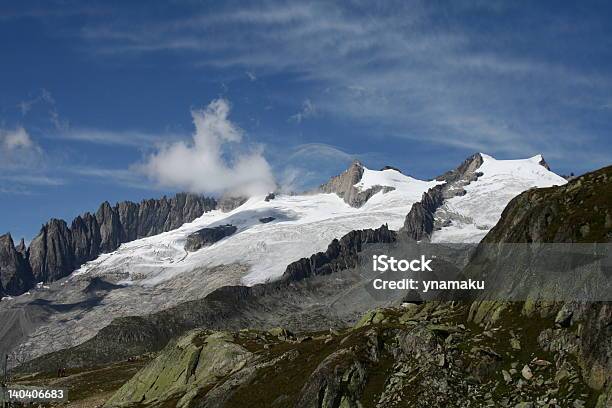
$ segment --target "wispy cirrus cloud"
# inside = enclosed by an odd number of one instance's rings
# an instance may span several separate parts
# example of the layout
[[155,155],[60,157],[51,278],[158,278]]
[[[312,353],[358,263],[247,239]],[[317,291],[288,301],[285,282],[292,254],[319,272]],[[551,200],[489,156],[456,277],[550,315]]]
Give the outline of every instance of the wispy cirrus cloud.
[[[587,35],[593,23],[569,13],[532,13],[512,4],[485,4],[478,2],[451,6],[452,14],[429,2],[391,2],[376,6],[354,3],[311,2],[303,5],[272,1],[263,6],[247,4],[214,7],[201,13],[195,8],[183,16],[152,24],[148,21],[139,24],[129,19],[89,25],[83,28],[82,37],[98,52],[132,57],[148,53],[185,53],[201,67],[221,70],[230,69],[267,74],[291,74],[309,90],[308,106],[294,100],[300,110],[290,120],[299,124],[315,110],[324,117],[342,118],[359,126],[365,125],[375,128],[373,132],[452,147],[484,150],[508,155],[527,154],[554,144],[572,155],[573,137],[549,128],[547,123],[558,123],[558,128],[577,128],[582,133],[592,133],[599,142],[604,138],[578,110],[589,109],[589,114],[602,115],[599,107],[612,89],[610,76],[582,63],[579,58],[562,58],[563,40],[574,41],[574,34]],[[475,13],[483,15],[483,27],[465,23]],[[606,55],[605,47],[592,44],[593,52]],[[513,15],[519,15],[510,25],[503,20]]]
[[111,145],[144,148],[152,148],[157,145],[178,141],[189,137],[185,135],[165,133],[149,133],[136,130],[116,130],[73,127],[60,132],[50,134],[51,138],[80,142],[90,143],[104,145]]

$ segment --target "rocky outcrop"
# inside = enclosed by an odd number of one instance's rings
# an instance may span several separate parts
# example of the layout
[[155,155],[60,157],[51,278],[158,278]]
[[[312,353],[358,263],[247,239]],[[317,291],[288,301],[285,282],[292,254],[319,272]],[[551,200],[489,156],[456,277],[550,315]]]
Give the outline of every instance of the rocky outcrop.
[[563,186],[529,190],[512,199],[503,212],[500,220],[484,239],[483,242],[527,243],[534,242],[577,243],[612,242],[612,165],[573,179]]
[[196,251],[206,246],[212,245],[220,240],[233,234],[237,231],[237,227],[229,224],[213,227],[201,229],[189,235],[186,240],[185,250],[191,252]]
[[10,234],[0,235],[0,297],[4,295],[17,295],[26,291],[33,283],[34,279],[25,258],[26,257],[23,240],[17,249]]
[[57,219],[51,219],[47,224],[43,226],[38,236],[33,239],[29,248],[29,262],[32,273],[36,282],[50,282],[66,276],[73,270],[75,265],[74,258],[74,251],[72,243],[72,234],[65,221]]
[[361,190],[355,186],[362,178],[364,171],[363,165],[359,161],[355,160],[346,171],[339,175],[331,178],[328,182],[319,187],[319,191],[326,193],[335,193],[347,203],[353,207],[361,207],[371,197],[375,194],[381,191],[385,192],[392,191],[394,187],[384,186],[374,186],[366,190]]
[[334,239],[329,245],[326,251],[317,253],[308,258],[303,258],[288,265],[282,277],[283,280],[294,282],[313,276],[329,274],[339,270],[348,269],[356,266],[358,259],[358,253],[362,251],[362,246],[366,244],[389,243],[396,241],[396,232],[388,229],[388,225],[384,225],[377,229],[357,230],[352,231],[345,235],[340,239]]
[[389,165],[385,165],[385,166],[381,168],[381,171],[389,170],[393,170],[403,174],[401,170],[396,167]]
[[160,356],[140,371],[117,391],[105,406],[110,407],[129,404],[142,404],[150,406],[173,400],[177,401],[177,406],[188,406],[194,403],[194,398],[217,382],[219,378],[224,378],[242,369],[250,362],[254,360],[253,354],[240,345],[234,342],[234,337],[230,333],[216,332],[212,333],[201,330],[195,330],[164,349]]
[[217,205],[217,209],[221,210],[223,212],[229,212],[237,208],[243,204],[247,201],[247,197],[223,196],[219,201]]
[[437,209],[443,204],[445,200],[454,196],[465,194],[464,186],[477,179],[481,173],[476,172],[483,162],[483,157],[478,153],[468,158],[458,167],[454,170],[447,172],[435,179],[444,182],[431,188],[424,193],[420,202],[414,203],[406,217],[404,224],[400,232],[415,240],[419,241],[430,237],[435,228],[435,220],[434,215]]
[[[529,247],[536,248],[543,243],[607,243],[612,241],[612,166],[576,178],[564,185],[529,190],[516,197],[508,204],[496,226],[488,233],[479,246],[465,272],[468,277],[476,276],[486,270],[490,271],[487,279],[492,282],[501,282],[504,289],[520,287],[521,282],[528,282],[529,273],[521,269],[512,275],[512,284],[503,282],[507,274],[489,266],[488,260],[503,257],[513,260],[512,247],[518,251],[525,246],[499,244],[533,244]],[[612,307],[609,302],[559,302],[555,303],[529,299],[522,304],[519,313],[528,318],[543,316],[553,320],[555,324],[547,328],[541,326],[538,341],[545,350],[571,355],[578,360],[584,381],[596,390],[603,391],[601,407],[612,403],[612,342]],[[499,324],[499,315],[510,306],[507,302],[485,300],[471,304],[470,320],[479,324],[491,325]],[[536,289],[543,297],[548,289],[542,282]],[[606,285],[609,281],[609,276],[604,276]],[[585,282],[576,282],[577,286]]]
[[[277,326],[284,307],[288,308],[292,321],[298,310],[294,304],[295,300],[287,296],[289,288],[294,288],[300,297],[303,289],[297,285],[303,281],[304,287],[308,286],[307,278],[313,278],[353,267],[357,264],[359,253],[368,245],[394,242],[397,234],[384,225],[377,229],[352,231],[340,239],[332,242],[325,252],[320,252],[308,258],[303,258],[288,265],[280,280],[250,287],[242,286],[226,286],[215,290],[201,299],[183,303],[175,307],[145,316],[131,316],[115,319],[92,338],[74,347],[48,354],[29,361],[20,366],[21,371],[45,371],[57,366],[76,367],[90,366],[118,361],[143,353],[160,350],[174,337],[198,327],[204,327],[218,329],[237,329],[254,324],[251,320],[260,321],[270,318]],[[332,325],[333,316],[307,316],[313,326],[319,327],[322,319],[325,325]],[[306,320],[297,317],[299,326],[303,327],[308,324]]]
[[[553,407],[606,406],[600,394],[580,379],[575,361],[559,350],[548,350],[539,345],[537,332],[522,329],[528,320],[543,327],[552,324],[551,320],[520,318],[507,310],[505,324],[490,328],[465,324],[468,309],[464,306],[439,303],[427,303],[422,305],[410,304],[396,308],[380,308],[368,313],[373,319],[361,319],[366,323],[345,329],[285,335],[283,328],[267,331],[246,329],[234,332],[195,330],[172,342],[130,380],[118,389],[106,403],[106,407],[168,406],[187,407],[242,407],[246,406],[320,408],[398,407],[463,407],[480,406],[525,407],[540,405]],[[512,339],[523,346],[519,349],[509,346]]]
[[86,262],[94,259],[102,253],[113,251],[123,243],[178,228],[184,223],[192,221],[206,212],[217,207],[214,199],[192,194],[181,193],[171,198],[164,197],[158,200],[145,200],[140,203],[121,202],[112,207],[109,202],[104,202],[95,214],[87,213],[76,217],[69,227],[64,220],[52,219],[42,227],[27,249],[22,239],[18,247],[14,247],[10,236],[3,236],[0,252],[0,265],[4,265],[0,272],[0,281],[3,287],[2,292],[7,294],[18,295],[28,290],[35,282],[51,282],[66,276]]

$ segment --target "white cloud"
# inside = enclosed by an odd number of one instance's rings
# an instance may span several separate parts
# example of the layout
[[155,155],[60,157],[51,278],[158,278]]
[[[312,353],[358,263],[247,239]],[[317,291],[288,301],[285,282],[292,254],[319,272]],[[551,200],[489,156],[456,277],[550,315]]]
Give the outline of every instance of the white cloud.
[[32,139],[28,132],[23,127],[19,126],[14,129],[0,129],[0,169],[12,169],[35,168],[41,166],[42,150]]
[[166,145],[148,157],[144,163],[136,165],[135,169],[143,173],[161,186],[182,189],[202,193],[222,193],[250,195],[263,193],[274,190],[276,185],[269,165],[259,148],[255,147],[245,150],[242,130],[228,119],[230,108],[229,102],[221,98],[211,102],[205,109],[192,111],[195,132],[191,142],[178,142]]
[[7,151],[14,151],[18,149],[28,149],[33,147],[34,145],[30,136],[23,127],[17,127],[16,129],[8,131],[0,131],[0,138],[2,141],[3,148]]
[[166,143],[183,139],[184,135],[172,134],[155,134],[132,130],[121,131],[86,128],[77,128],[79,127],[65,130],[53,135],[54,138],[83,142],[105,145],[112,145],[136,147]]

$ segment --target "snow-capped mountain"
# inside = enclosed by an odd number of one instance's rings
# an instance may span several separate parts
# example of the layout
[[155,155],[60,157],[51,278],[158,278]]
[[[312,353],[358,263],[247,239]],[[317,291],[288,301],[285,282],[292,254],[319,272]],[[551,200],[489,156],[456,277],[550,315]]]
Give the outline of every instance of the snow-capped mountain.
[[[53,351],[83,343],[118,317],[153,313],[202,297],[223,286],[236,285],[251,285],[278,279],[290,263],[326,249],[332,240],[343,236],[353,230],[377,228],[384,224],[394,230],[405,229],[408,216],[434,192],[440,193],[433,206],[426,206],[432,222],[426,238],[438,242],[477,242],[497,222],[505,206],[513,197],[530,188],[564,184],[565,180],[548,170],[540,156],[522,160],[498,160],[480,153],[456,169],[431,181],[417,180],[391,168],[376,171],[357,163],[313,192],[295,195],[255,196],[227,213],[218,207],[173,230],[122,244],[116,250],[99,256],[76,270],[72,275],[31,292],[0,303],[0,318],[6,322],[4,331],[0,331],[0,339],[25,360]],[[206,229],[213,229],[231,224],[233,233],[213,243],[191,251],[185,249],[189,237]]]
[[[251,285],[279,278],[289,263],[325,249],[332,240],[356,229],[376,228],[385,223],[392,229],[399,229],[409,209],[429,189],[446,181],[423,181],[405,175],[394,169],[372,170],[355,161],[346,172],[335,178],[337,188],[334,192],[297,195],[277,195],[271,200],[265,200],[265,196],[252,197],[242,205],[228,213],[216,209],[175,230],[124,244],[117,250],[86,264],[76,271],[75,275],[112,275],[121,277],[120,283],[154,285],[171,279],[178,274],[198,268],[206,268],[237,263],[245,265],[248,271],[241,279],[242,284]],[[545,168],[542,155],[520,160],[497,160],[485,154],[480,154],[482,163],[477,169],[477,179],[463,186],[465,193],[447,199],[435,213],[436,223],[441,226],[432,235],[432,242],[478,242],[498,221],[504,208],[513,197],[530,188],[564,184],[566,180]],[[227,224],[237,227],[237,233],[192,253],[185,250],[186,237],[198,230]],[[352,206],[339,197],[366,197]]]
[[537,155],[527,159],[513,160],[498,160],[488,155],[480,153],[482,163],[477,169],[477,179],[462,187],[465,193],[455,196],[444,201],[434,214],[435,219],[439,229],[433,232],[431,242],[479,242],[499,220],[504,209],[511,200],[522,192],[535,187],[547,187],[568,183],[565,179],[559,176],[548,169],[542,155]]
[[[198,268],[206,268],[237,263],[246,265],[249,271],[242,278],[242,284],[251,285],[279,278],[289,263],[319,251],[323,251],[334,238],[338,238],[352,230],[375,228],[387,223],[391,229],[399,229],[411,205],[420,199],[423,193],[441,182],[417,180],[392,169],[378,171],[369,169],[355,162],[347,172],[339,177],[343,180],[354,176],[354,170],[360,174],[358,181],[350,186],[357,193],[373,194],[357,209],[344,201],[335,193],[315,193],[299,195],[277,195],[271,200],[265,200],[265,196],[252,197],[246,203],[227,213],[217,210],[209,212],[176,230],[124,244],[117,250],[86,264],[77,271],[74,275],[111,275],[122,276],[121,283],[136,283],[144,285],[154,285],[170,279],[178,274]],[[186,252],[185,245],[188,236],[203,228],[209,228],[230,223],[238,229],[235,234],[195,252]]]

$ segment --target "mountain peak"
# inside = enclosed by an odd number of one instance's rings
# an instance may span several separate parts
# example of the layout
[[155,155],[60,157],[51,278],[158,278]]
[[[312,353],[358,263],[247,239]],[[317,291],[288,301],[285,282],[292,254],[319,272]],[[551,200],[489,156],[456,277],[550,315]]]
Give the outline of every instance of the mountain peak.
[[548,170],[551,171],[551,169],[549,165],[544,158],[542,154],[535,155],[537,156],[532,157],[532,160],[539,162],[537,163],[539,164]]
[[393,170],[398,172],[402,174],[403,174],[401,170],[396,167],[389,165],[384,165],[386,166],[382,167],[380,171]]

